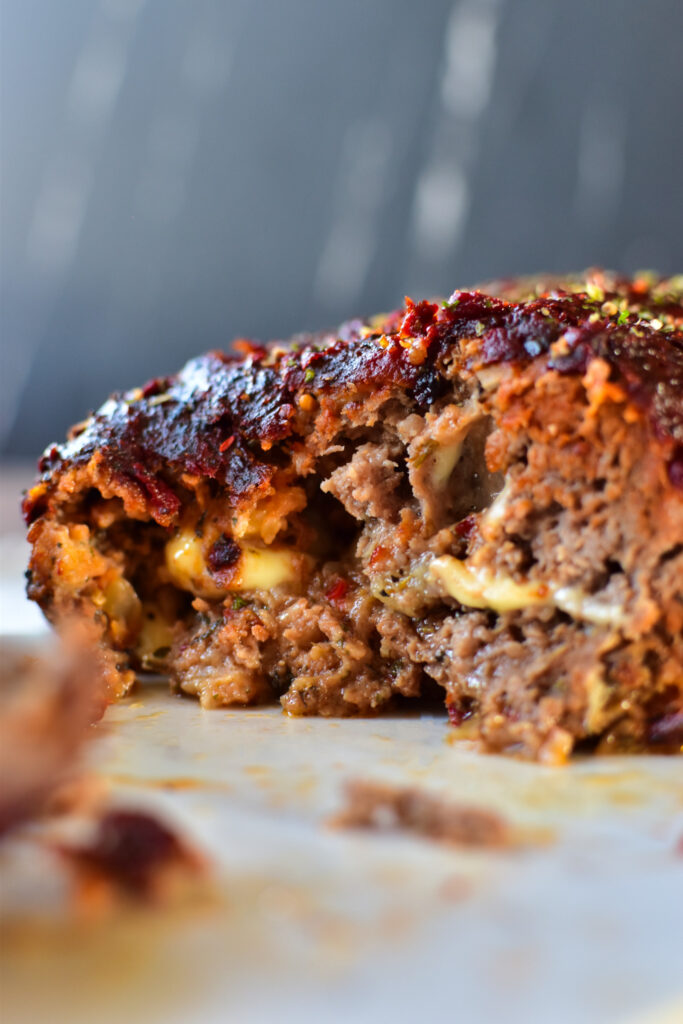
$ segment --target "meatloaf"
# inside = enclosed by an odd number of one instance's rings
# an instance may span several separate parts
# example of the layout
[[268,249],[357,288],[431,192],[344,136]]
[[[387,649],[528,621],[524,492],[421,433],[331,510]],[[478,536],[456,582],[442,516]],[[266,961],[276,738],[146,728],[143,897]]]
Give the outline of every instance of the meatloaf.
[[570,278],[535,278],[455,291],[447,301],[410,301],[393,313],[347,323],[338,331],[265,346],[240,339],[229,354],[215,351],[190,361],[176,376],[159,378],[111,399],[42,455],[39,480],[23,500],[32,548],[27,591],[56,625],[77,613],[102,651],[112,696],[125,695],[141,670],[162,671],[206,708],[278,700],[289,715],[367,715],[439,684],[453,725],[489,749],[560,763],[575,749],[680,749],[683,736],[683,276],[623,278],[600,270]]

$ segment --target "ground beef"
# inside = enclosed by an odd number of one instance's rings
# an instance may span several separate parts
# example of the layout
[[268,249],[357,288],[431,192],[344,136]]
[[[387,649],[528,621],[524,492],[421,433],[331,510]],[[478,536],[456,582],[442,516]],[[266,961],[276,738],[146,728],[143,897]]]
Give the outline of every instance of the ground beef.
[[454,725],[489,749],[560,762],[574,749],[681,749],[683,709],[683,314],[681,278],[626,280],[595,270],[577,278],[498,283],[480,291],[456,291],[446,303],[421,302],[364,323],[356,320],[335,334],[299,337],[291,346],[242,343],[240,356],[213,353],[192,361],[181,373],[113,398],[42,457],[40,479],[24,500],[32,550],[28,590],[55,623],[77,613],[105,653],[111,694],[125,693],[141,669],[167,670],[176,686],[210,706],[280,700],[288,714],[368,714],[438,684]]
[[[374,712],[396,695],[417,696],[420,692],[421,666],[401,657],[401,616],[389,612],[398,625],[398,635],[383,637],[381,620],[387,615],[361,587],[343,582],[344,595],[326,600],[323,581],[311,581],[307,597],[276,593],[262,593],[257,600],[237,609],[229,608],[213,619],[206,615],[189,638],[185,635],[173,660],[173,674],[179,688],[197,695],[205,707],[233,704],[250,704],[281,696],[284,708],[292,714],[348,715]],[[329,582],[328,594],[343,581]]]
[[324,492],[332,494],[355,519],[364,521],[373,519],[391,523],[397,521],[402,502],[400,492],[404,478],[396,460],[402,453],[402,446],[396,444],[393,451],[386,445],[363,444],[355,451],[349,462],[337,468],[320,487]]

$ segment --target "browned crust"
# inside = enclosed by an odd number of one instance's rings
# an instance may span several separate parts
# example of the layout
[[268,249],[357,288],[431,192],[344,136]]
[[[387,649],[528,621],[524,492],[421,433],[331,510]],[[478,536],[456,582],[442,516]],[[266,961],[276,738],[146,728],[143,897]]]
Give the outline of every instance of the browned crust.
[[683,313],[681,279],[625,279],[597,272],[577,281],[543,281],[530,296],[531,284],[493,286],[504,298],[478,291],[456,291],[447,304],[407,301],[403,309],[364,325],[357,320],[334,335],[303,338],[298,344],[266,348],[242,341],[242,357],[214,352],[191,361],[176,377],[155,379],[140,390],[114,395],[93,417],[73,429],[68,442],[50,447],[40,460],[41,482],[26,495],[23,509],[28,524],[47,511],[59,479],[97,461],[98,477],[111,480],[113,490],[127,493],[138,518],[151,517],[165,527],[177,522],[182,508],[182,475],[218,482],[235,506],[269,485],[278,461],[278,448],[291,453],[292,444],[333,417],[353,418],[353,405],[403,391],[420,410],[430,407],[455,376],[467,377],[480,368],[498,363],[521,366],[537,359],[562,374],[584,374],[592,359],[601,358],[610,366],[611,378],[649,419],[654,438],[663,448],[672,484],[683,488]]

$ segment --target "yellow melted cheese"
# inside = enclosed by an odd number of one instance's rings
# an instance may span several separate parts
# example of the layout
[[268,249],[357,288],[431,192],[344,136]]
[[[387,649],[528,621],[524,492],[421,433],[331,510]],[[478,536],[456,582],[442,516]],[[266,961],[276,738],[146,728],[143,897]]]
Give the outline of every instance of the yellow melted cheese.
[[600,601],[596,596],[587,594],[580,587],[561,587],[555,589],[553,595],[554,604],[560,609],[573,617],[587,621],[597,625],[607,625],[618,626],[624,623],[624,610],[620,603]]
[[204,598],[219,598],[225,591],[211,575],[205,560],[202,541],[192,529],[181,530],[167,542],[165,549],[166,566],[173,583],[182,589]]
[[310,562],[309,557],[287,547],[261,547],[245,544],[240,545],[241,554],[232,576],[227,584],[223,585],[212,575],[206,562],[203,540],[192,529],[182,530],[167,543],[165,551],[166,566],[172,581],[175,585],[198,596],[210,599],[218,599],[233,591],[258,590],[268,590],[283,584],[295,584],[300,582]]
[[485,569],[473,568],[455,557],[446,555],[434,560],[430,567],[430,574],[448,594],[465,606],[491,610],[501,613],[525,609],[533,606],[552,605],[575,618],[597,625],[620,626],[624,621],[624,609],[619,603],[600,601],[596,596],[587,594],[578,587],[556,587],[552,583],[536,582],[519,583],[502,574],[493,574]]
[[413,472],[420,470],[422,474],[426,475],[434,488],[440,490],[447,484],[453,470],[461,457],[463,446],[463,441],[459,440],[449,444],[439,444],[433,440],[427,440],[409,460]]
[[455,443],[446,445],[440,445],[432,455],[433,465],[431,476],[434,487],[440,490],[447,484],[453,470],[460,459],[462,453],[463,445],[462,440]]
[[136,643],[136,651],[144,669],[157,669],[163,666],[166,655],[172,646],[174,638],[172,626],[153,605],[144,605],[143,610],[143,622]]
[[252,589],[270,589],[285,583],[296,583],[301,579],[304,562],[304,556],[288,548],[259,548],[243,546],[241,558],[235,580],[231,582],[231,589],[247,590]]
[[473,569],[457,558],[446,555],[436,559],[431,563],[430,574],[441,584],[448,594],[465,606],[484,609],[489,608],[500,613],[548,603],[549,588],[544,584],[536,583],[518,583],[506,576],[494,576],[485,570]]

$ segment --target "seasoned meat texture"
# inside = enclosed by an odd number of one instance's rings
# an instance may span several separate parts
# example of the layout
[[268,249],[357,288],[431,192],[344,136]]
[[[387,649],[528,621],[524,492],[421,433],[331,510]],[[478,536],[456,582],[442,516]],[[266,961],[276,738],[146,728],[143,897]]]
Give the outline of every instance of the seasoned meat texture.
[[398,697],[417,697],[427,682],[443,687],[452,723],[490,748],[560,762],[575,748],[679,750],[683,732],[683,278],[621,278],[599,270],[575,277],[498,282],[480,290],[456,291],[447,302],[411,302],[394,313],[346,324],[334,335],[301,336],[288,344],[235,343],[238,354],[211,353],[190,362],[178,375],[114,397],[41,458],[39,479],[24,500],[32,550],[28,591],[56,624],[76,611],[104,652],[112,695],[126,693],[140,670],[163,670],[207,706],[279,700],[290,714],[372,713]]

